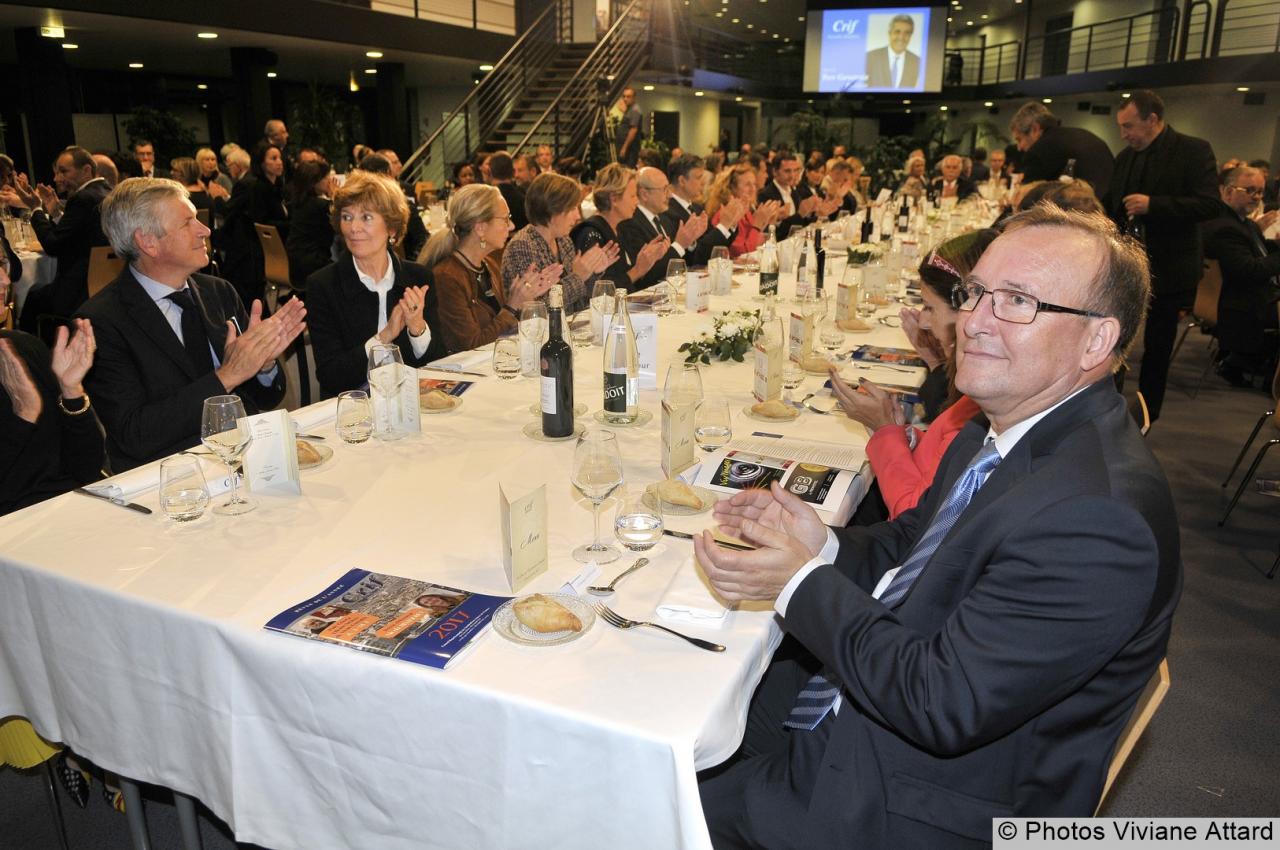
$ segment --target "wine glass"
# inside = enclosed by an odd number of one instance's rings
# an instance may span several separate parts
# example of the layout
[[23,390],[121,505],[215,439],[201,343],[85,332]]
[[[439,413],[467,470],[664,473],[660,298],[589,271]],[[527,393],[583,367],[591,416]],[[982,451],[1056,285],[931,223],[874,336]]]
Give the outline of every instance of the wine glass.
[[361,444],[369,439],[373,430],[373,411],[368,393],[362,390],[343,391],[338,396],[335,422],[337,435],[345,442],[352,444]]
[[621,458],[615,433],[606,429],[589,429],[579,439],[575,448],[571,478],[571,482],[579,492],[593,503],[594,535],[592,544],[576,547],[572,553],[575,560],[585,563],[593,561],[599,564],[609,563],[617,559],[621,553],[614,547],[601,541],[599,527],[600,506],[623,482],[624,478]]
[[162,460],[160,471],[160,504],[168,517],[177,522],[191,521],[201,517],[211,500],[199,460],[189,455],[182,454]]
[[714,452],[726,445],[732,437],[731,419],[728,404],[723,399],[706,398],[697,404],[694,415],[694,434],[696,443],[706,452]]
[[395,345],[376,344],[370,347],[368,358],[368,378],[370,387],[383,401],[379,405],[375,396],[375,411],[378,415],[375,425],[375,435],[381,439],[392,440],[404,435],[396,433],[394,411],[398,409],[399,392],[407,377],[407,373],[403,368],[403,359],[399,347]]
[[611,315],[613,311],[616,289],[614,282],[605,279],[601,279],[596,281],[593,287],[590,302],[594,343],[603,345],[607,328],[604,323],[606,316]]
[[215,507],[213,512],[225,515],[239,515],[255,509],[254,503],[239,496],[237,488],[238,479],[236,469],[251,439],[250,430],[239,423],[247,416],[240,397],[233,395],[219,395],[204,400],[202,413],[201,438],[203,445],[215,453],[227,466],[230,484],[230,493],[228,501]]
[[568,320],[568,328],[570,336],[570,341],[573,348],[585,348],[591,346],[593,338],[592,313],[591,309],[585,309],[571,315]]
[[685,312],[681,304],[683,299],[687,270],[686,262],[682,259],[673,259],[668,262],[665,279],[672,289],[673,293],[673,313],[680,314]]
[[548,336],[548,315],[546,303],[535,300],[524,305],[521,310],[519,330],[522,342],[521,349],[521,373],[526,377],[536,377],[540,374],[539,367],[539,353]]
[[718,295],[730,295],[732,288],[732,262],[727,246],[715,246],[711,252],[708,263],[712,293]]
[[663,399],[671,408],[694,405],[703,400],[703,387],[700,369],[696,363],[682,362],[671,364],[668,368],[664,384]]
[[622,545],[632,551],[645,551],[651,548],[661,540],[664,528],[661,501],[655,491],[648,499],[643,487],[631,487],[624,489],[619,501],[614,523],[615,535]]
[[674,290],[670,283],[664,280],[659,282],[653,287],[652,306],[656,314],[660,317],[668,316],[675,310],[675,297]]
[[492,361],[494,373],[500,380],[512,380],[519,376],[521,364],[520,342],[513,337],[501,337],[495,340]]

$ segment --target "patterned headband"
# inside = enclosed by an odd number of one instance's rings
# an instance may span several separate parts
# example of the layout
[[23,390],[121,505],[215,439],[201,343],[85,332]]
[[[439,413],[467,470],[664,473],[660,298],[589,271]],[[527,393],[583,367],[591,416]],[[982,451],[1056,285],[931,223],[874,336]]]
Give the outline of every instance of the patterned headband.
[[936,268],[953,276],[957,281],[961,281],[962,276],[954,266],[938,254],[936,250],[931,252],[926,260],[925,265],[931,267]]

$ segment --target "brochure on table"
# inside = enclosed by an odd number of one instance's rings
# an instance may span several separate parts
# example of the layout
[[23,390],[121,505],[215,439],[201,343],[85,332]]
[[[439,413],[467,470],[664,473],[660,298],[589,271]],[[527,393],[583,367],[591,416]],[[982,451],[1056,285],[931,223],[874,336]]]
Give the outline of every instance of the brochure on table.
[[243,457],[245,478],[251,492],[264,495],[301,495],[301,487],[294,425],[288,412],[282,409],[247,417],[241,421],[240,427],[248,429],[251,439]]
[[812,505],[826,525],[843,528],[867,490],[869,469],[864,450],[839,444],[781,438],[756,431],[751,437],[737,438],[702,462],[693,484],[729,495],[742,490],[767,487],[774,481]]

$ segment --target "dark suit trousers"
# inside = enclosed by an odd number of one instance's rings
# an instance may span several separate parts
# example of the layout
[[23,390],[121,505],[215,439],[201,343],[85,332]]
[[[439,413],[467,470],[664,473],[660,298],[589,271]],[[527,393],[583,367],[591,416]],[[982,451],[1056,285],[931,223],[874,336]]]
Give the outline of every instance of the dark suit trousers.
[[1151,300],[1144,337],[1144,346],[1139,379],[1139,388],[1145,398],[1152,420],[1159,417],[1165,392],[1172,351],[1176,338],[1179,321],[1179,310],[1190,309],[1196,293],[1192,291],[1163,294],[1154,294]]

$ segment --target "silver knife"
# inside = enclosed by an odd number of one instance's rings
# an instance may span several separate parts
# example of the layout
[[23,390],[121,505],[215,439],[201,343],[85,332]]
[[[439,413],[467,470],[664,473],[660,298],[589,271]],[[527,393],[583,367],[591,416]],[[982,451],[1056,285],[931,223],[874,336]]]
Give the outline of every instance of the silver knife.
[[154,513],[149,508],[117,498],[102,494],[96,493],[83,487],[77,487],[75,492],[107,501],[115,505],[148,515]]
[[449,374],[464,375],[480,377],[489,377],[488,373],[474,372],[476,371],[455,370],[436,367],[422,367],[426,370],[440,372]]
[[[754,547],[722,541],[717,539],[716,542],[719,546],[730,549],[741,551],[754,551]],[[664,529],[663,533],[678,538],[688,540],[693,540],[695,535],[685,532],[668,529]]]

